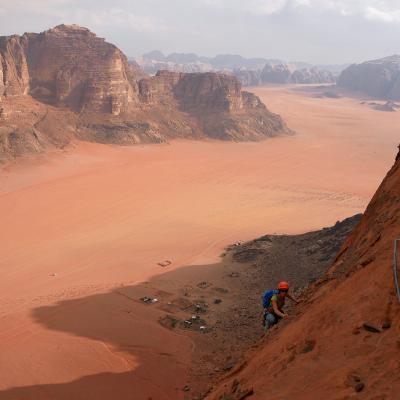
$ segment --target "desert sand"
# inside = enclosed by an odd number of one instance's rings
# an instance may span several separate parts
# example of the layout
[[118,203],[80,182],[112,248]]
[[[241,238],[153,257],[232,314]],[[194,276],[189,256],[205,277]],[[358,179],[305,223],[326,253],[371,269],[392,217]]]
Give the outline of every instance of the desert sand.
[[[177,141],[170,144],[127,147],[82,143],[67,151],[3,167],[0,173],[0,241],[2,248],[0,263],[2,274],[0,297],[0,399],[108,398],[157,400],[181,398],[196,340],[195,335],[183,335],[167,330],[156,322],[161,312],[140,303],[125,290],[165,273],[186,279],[184,266],[214,264],[225,246],[235,241],[251,239],[265,233],[299,233],[326,226],[363,210],[392,163],[398,139],[400,112],[387,113],[365,108],[357,98],[316,98],[312,91],[278,86],[253,89],[272,111],[281,114],[296,135],[271,139],[260,143],[240,143]],[[169,291],[174,291],[175,283],[164,279]],[[165,268],[157,264],[166,260],[173,262]],[[197,269],[196,279],[202,279],[201,270]],[[204,267],[205,279],[212,269]]]

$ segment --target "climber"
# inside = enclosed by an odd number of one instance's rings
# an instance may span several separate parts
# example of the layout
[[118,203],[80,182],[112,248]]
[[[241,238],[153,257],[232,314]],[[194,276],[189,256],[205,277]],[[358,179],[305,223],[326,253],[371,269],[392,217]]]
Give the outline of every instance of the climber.
[[283,310],[283,307],[285,303],[285,298],[287,297],[298,305],[298,301],[288,293],[289,289],[289,284],[283,281],[278,284],[277,289],[266,291],[263,297],[263,306],[264,310],[263,319],[263,323],[265,331],[266,331],[272,326],[278,323],[280,319],[285,318],[288,316]]

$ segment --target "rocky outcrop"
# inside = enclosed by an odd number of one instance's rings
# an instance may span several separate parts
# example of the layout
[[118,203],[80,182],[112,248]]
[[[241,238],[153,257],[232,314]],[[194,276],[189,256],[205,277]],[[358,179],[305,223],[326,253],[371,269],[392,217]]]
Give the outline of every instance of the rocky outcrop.
[[3,59],[4,92],[6,96],[29,94],[41,100],[59,106],[64,106],[76,111],[88,110],[118,114],[126,110],[129,104],[137,102],[137,88],[126,58],[120,50],[98,37],[87,29],[74,25],[61,25],[53,29],[39,34],[26,33],[22,36],[2,37],[0,44],[0,53]]
[[257,97],[242,92],[240,83],[232,76],[216,73],[179,73],[162,71],[153,77],[147,76],[136,63],[130,62],[118,48],[86,29],[75,25],[61,25],[40,34],[31,33],[0,38],[0,118],[2,122],[0,133],[1,153],[14,156],[26,153],[41,151],[50,145],[57,147],[66,143],[59,131],[52,126],[53,115],[57,115],[58,126],[62,130],[64,123],[69,141],[74,137],[81,139],[110,143],[127,144],[145,142],[161,142],[175,137],[196,138],[207,137],[237,140],[257,140],[288,131],[279,116],[270,113]]
[[235,77],[216,73],[176,73],[168,71],[159,71],[156,76],[139,82],[139,91],[142,100],[150,104],[175,103],[179,111],[196,121],[197,131],[202,132],[208,137],[226,140],[259,140],[266,136],[274,136],[280,132],[289,132],[280,117],[268,111],[258,97],[253,94],[241,91],[241,84]]
[[345,69],[341,74],[338,81],[338,85],[349,89],[363,92],[371,96],[383,99],[394,100],[400,100],[400,55],[395,55],[372,61],[368,61],[361,64],[354,64]]
[[164,104],[169,101],[173,100],[173,89],[184,75],[184,73],[173,72],[165,70],[160,70],[154,77],[150,77],[146,79],[142,79],[139,83],[139,93],[141,101],[148,104]]
[[188,112],[201,114],[212,112],[236,112],[243,109],[243,101],[240,82],[236,78],[222,74],[208,72],[203,74],[198,73],[194,74],[185,74],[179,75],[179,79],[175,85],[173,91],[180,104],[181,109]]

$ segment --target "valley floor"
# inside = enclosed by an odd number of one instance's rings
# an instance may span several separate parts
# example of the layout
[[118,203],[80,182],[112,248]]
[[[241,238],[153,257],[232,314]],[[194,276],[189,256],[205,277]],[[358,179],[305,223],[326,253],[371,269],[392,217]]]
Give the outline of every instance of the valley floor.
[[[296,136],[271,139],[261,143],[235,143],[178,141],[168,145],[118,147],[81,143],[65,152],[4,167],[0,173],[0,242],[2,246],[0,265],[2,276],[0,295],[0,399],[114,398],[148,400],[178,399],[187,393],[181,390],[188,381],[188,370],[196,350],[207,345],[204,335],[195,332],[187,334],[165,328],[157,321],[170,311],[168,307],[185,307],[173,302],[184,281],[209,282],[218,272],[212,266],[225,246],[238,240],[248,240],[266,233],[299,233],[331,225],[338,220],[363,211],[392,162],[398,140],[399,112],[388,113],[370,109],[355,98],[318,98],[312,90],[284,87],[254,88],[272,111],[281,114]],[[144,305],[138,298],[148,294],[168,303],[165,309]],[[154,285],[154,277],[158,276],[161,283]]]

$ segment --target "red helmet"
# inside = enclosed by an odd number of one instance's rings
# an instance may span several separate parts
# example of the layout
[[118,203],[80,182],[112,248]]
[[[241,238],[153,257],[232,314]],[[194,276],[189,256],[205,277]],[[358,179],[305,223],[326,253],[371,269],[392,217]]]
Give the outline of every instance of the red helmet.
[[289,284],[286,282],[285,281],[281,281],[278,285],[278,290],[288,290],[289,288]]

